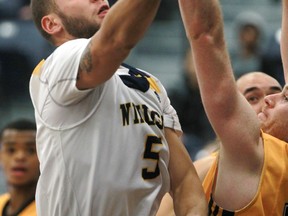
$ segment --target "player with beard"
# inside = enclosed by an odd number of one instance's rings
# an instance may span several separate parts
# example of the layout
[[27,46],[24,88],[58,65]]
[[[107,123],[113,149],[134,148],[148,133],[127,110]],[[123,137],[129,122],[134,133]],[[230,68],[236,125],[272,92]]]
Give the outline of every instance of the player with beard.
[[[287,215],[288,204],[288,138],[287,133],[288,121],[286,117],[288,113],[288,86],[286,85],[280,93],[272,94],[265,97],[265,104],[257,117],[254,110],[237,88],[224,37],[223,20],[219,0],[204,1],[200,0],[179,0],[181,13],[189,43],[193,50],[197,76],[203,103],[208,117],[220,141],[219,155],[204,178],[203,185],[206,197],[209,202],[208,210],[210,215]],[[282,55],[284,66],[288,59],[287,44],[287,32],[282,35]],[[283,5],[284,9],[282,29],[288,29],[287,19],[288,3],[284,0]],[[287,84],[287,74],[285,70],[285,76]]]
[[[279,82],[274,78],[269,75],[262,72],[250,72],[243,75],[237,79],[236,84],[239,91],[246,99],[256,113],[259,114],[264,106],[266,105],[265,100],[266,96],[282,92],[282,88]],[[206,157],[200,159],[194,162],[195,167],[198,174],[202,183],[211,165],[216,158],[217,154],[213,153]],[[219,142],[217,139],[214,143],[219,147]],[[213,148],[216,149],[218,148]]]
[[[274,78],[269,75],[262,72],[250,72],[243,75],[237,79],[236,83],[238,90],[246,99],[257,114],[261,112],[262,109],[265,105],[265,97],[269,95],[281,92],[282,88],[279,82]],[[213,163],[218,156],[217,150],[219,149],[219,141],[217,138],[213,143],[209,143],[209,147],[214,150],[206,153],[208,155],[195,161],[194,165],[201,182],[205,179],[206,175],[210,168]],[[164,216],[175,215],[173,209],[173,205],[172,201],[171,196],[167,194],[162,200],[157,216]],[[205,151],[205,148],[202,150]],[[210,147],[213,146],[213,148]]]
[[42,216],[67,215],[155,215],[162,197],[167,192],[171,192],[174,199],[175,211],[180,215],[206,215],[207,205],[201,184],[189,156],[179,138],[181,130],[177,115],[168,98],[164,87],[156,77],[144,71],[122,63],[128,55],[130,51],[142,37],[154,18],[161,0],[119,0],[110,9],[106,0],[32,0],[32,10],[34,22],[44,37],[58,48],[35,68],[30,83],[30,92],[35,111],[37,127],[37,147],[41,173],[36,192],[37,213]]

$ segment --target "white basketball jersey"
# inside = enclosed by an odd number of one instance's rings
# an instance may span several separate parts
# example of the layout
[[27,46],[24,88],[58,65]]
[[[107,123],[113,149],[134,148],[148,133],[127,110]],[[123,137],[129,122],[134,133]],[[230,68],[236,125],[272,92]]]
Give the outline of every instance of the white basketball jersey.
[[90,40],[84,39],[78,39],[66,43],[56,49],[53,54],[35,68],[30,83],[30,92],[35,111],[37,126],[37,150],[40,162],[41,175],[38,183],[36,195],[37,213],[41,216],[87,216],[91,215],[102,216],[139,215],[143,216],[155,215],[162,197],[170,188],[168,168],[169,156],[169,150],[164,135],[164,127],[169,127],[181,131],[180,125],[175,111],[171,105],[164,88],[157,79],[150,74],[127,66],[121,66],[113,76],[103,84],[94,89],[81,91],[76,88],[76,79],[81,55]]

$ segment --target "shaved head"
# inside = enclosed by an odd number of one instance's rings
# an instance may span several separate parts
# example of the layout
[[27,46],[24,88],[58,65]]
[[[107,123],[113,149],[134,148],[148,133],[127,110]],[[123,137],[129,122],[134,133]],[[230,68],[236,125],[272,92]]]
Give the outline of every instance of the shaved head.
[[264,104],[264,100],[265,96],[272,94],[278,93],[282,91],[282,88],[279,82],[274,78],[262,72],[251,72],[246,74],[245,74],[238,79],[236,83],[239,91],[240,91],[251,105],[256,112],[257,113],[261,112],[262,107]]

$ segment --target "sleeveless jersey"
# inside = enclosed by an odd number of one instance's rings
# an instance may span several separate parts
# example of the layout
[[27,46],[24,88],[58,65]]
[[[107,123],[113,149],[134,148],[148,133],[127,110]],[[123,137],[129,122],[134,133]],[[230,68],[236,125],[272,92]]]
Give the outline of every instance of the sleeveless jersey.
[[[36,207],[35,200],[32,201],[27,204],[28,205],[23,206],[23,210],[22,208],[21,212],[18,212],[17,216],[36,216]],[[7,193],[0,196],[0,208],[1,216],[5,214],[4,213],[3,211],[6,205],[10,199],[10,195]]]
[[263,133],[262,134],[264,149],[264,162],[257,192],[254,197],[248,205],[241,209],[233,212],[223,209],[214,202],[212,198],[212,190],[217,171],[217,164],[218,160],[215,161],[208,172],[203,182],[203,185],[207,200],[209,200],[209,215],[218,216],[224,215],[235,216],[251,216],[249,215],[262,216],[266,215],[273,216],[288,216],[288,145],[287,143],[267,134]]
[[64,215],[83,216],[95,215],[100,216],[127,215],[155,215],[163,194],[170,190],[170,180],[168,171],[169,153],[168,145],[164,137],[164,127],[175,129],[181,133],[181,129],[176,112],[170,104],[166,91],[157,78],[146,72],[123,64],[109,80],[93,89],[79,91],[76,87],[76,80],[81,56],[90,39],[78,39],[67,42],[56,49],[46,60],[41,62],[35,69],[30,81],[30,93],[35,110],[35,115],[37,126],[37,151],[40,162],[41,175],[37,186],[36,197],[37,210],[39,215],[44,216]]

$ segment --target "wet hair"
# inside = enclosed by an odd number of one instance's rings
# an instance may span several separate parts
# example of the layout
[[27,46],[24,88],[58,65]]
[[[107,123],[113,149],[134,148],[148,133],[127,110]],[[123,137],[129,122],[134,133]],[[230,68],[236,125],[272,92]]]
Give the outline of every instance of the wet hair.
[[3,127],[0,132],[0,141],[2,138],[3,132],[8,129],[13,129],[21,131],[29,130],[33,130],[36,131],[36,125],[34,121],[27,119],[17,119],[17,120],[10,122]]
[[32,17],[35,24],[37,28],[40,32],[42,36],[46,39],[51,42],[53,42],[52,39],[51,35],[46,32],[42,27],[41,21],[43,17],[47,15],[52,12],[57,12],[58,10],[58,8],[55,2],[55,0],[31,0],[31,4],[30,5],[32,13]]

